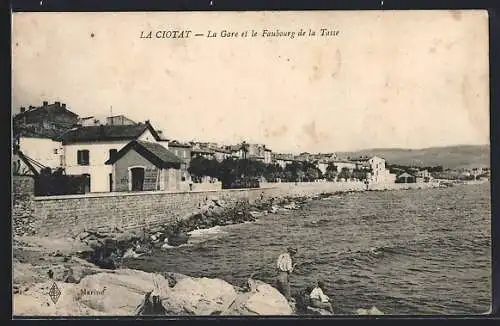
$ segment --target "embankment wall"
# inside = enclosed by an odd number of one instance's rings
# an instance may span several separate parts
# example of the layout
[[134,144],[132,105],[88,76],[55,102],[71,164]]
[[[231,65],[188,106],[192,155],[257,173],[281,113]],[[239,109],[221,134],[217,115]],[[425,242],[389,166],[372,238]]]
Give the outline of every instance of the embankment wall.
[[34,177],[30,176],[22,175],[17,175],[12,177],[12,193],[18,195],[26,195],[33,196],[34,194],[34,188],[35,186]]
[[178,218],[185,218],[198,209],[199,205],[204,204],[207,199],[221,199],[227,202],[234,202],[242,200],[252,202],[262,197],[266,199],[273,197],[316,195],[325,192],[348,191],[361,191],[365,186],[361,183],[284,183],[282,184],[267,185],[263,188],[210,191],[169,192],[107,193],[78,195],[35,197],[32,202],[36,219],[35,226],[39,234],[50,236],[71,236],[79,233],[87,229],[99,229],[103,231],[111,230],[116,227],[122,229],[139,228],[143,226],[150,227],[171,222]]
[[[207,199],[220,199],[232,203],[243,200],[251,203],[260,198],[267,199],[272,198],[306,196],[337,192],[362,191],[366,190],[366,185],[361,182],[304,182],[300,183],[277,183],[261,184],[261,188],[209,191],[162,192],[158,191],[130,193],[126,192],[106,193],[94,193],[79,195],[31,197],[29,203],[34,218],[33,225],[39,235],[52,236],[72,236],[89,229],[97,229],[103,231],[111,231],[115,228],[124,229],[133,229],[143,227],[152,227],[171,222],[179,218],[184,218],[197,211],[200,206],[204,204]],[[392,184],[390,189],[406,189],[413,186]]]

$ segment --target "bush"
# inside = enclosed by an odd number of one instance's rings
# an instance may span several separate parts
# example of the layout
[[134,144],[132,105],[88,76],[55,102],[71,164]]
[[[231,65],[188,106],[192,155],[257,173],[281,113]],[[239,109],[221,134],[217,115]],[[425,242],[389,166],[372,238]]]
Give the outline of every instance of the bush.
[[88,183],[88,177],[84,175],[65,175],[63,170],[61,168],[51,173],[50,168],[42,170],[39,176],[35,180],[35,196],[42,196],[64,195],[79,194],[85,194],[85,187]]

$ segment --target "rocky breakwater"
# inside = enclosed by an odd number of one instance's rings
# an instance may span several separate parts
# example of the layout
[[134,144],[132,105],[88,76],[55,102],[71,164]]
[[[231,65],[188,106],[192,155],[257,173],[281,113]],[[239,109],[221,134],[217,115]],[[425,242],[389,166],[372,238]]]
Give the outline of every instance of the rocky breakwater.
[[88,261],[102,268],[113,269],[121,267],[124,258],[137,258],[143,255],[148,255],[158,250],[189,243],[191,234],[196,231],[216,227],[255,221],[260,218],[270,214],[300,209],[303,203],[309,200],[321,198],[327,195],[320,196],[271,198],[267,200],[261,200],[251,204],[245,200],[234,203],[230,203],[217,199],[208,200],[196,211],[185,217],[166,224],[152,227],[144,227],[139,230],[129,230],[125,231],[117,229],[111,232],[101,232],[97,230],[87,230],[76,236],[75,240],[81,241],[90,249],[81,253],[79,257]]

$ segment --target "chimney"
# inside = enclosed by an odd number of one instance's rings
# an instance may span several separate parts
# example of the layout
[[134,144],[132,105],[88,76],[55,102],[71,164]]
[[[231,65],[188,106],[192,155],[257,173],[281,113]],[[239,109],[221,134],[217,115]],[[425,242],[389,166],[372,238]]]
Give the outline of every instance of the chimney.
[[104,125],[100,125],[99,128],[99,134],[102,138],[104,135]]
[[66,108],[66,104],[65,103],[61,103],[61,107],[64,108]]
[[43,101],[43,106],[46,107],[48,105],[48,101]]
[[25,110],[25,107],[21,107],[20,110],[21,113],[25,112],[26,108]]
[[55,101],[55,103],[53,103],[57,106],[60,106],[60,102],[59,101]]
[[29,108],[29,110],[31,110],[35,108],[34,106],[30,105]]

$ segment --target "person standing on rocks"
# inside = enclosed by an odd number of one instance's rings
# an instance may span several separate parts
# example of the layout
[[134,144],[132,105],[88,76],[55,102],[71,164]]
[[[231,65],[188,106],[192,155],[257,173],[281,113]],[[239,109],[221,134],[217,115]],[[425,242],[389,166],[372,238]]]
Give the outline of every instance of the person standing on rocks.
[[297,252],[297,248],[289,247],[286,252],[280,255],[277,261],[278,277],[277,282],[278,286],[278,290],[283,294],[288,301],[291,301],[291,295],[290,282],[289,277],[296,265],[292,263],[292,258],[294,258]]

